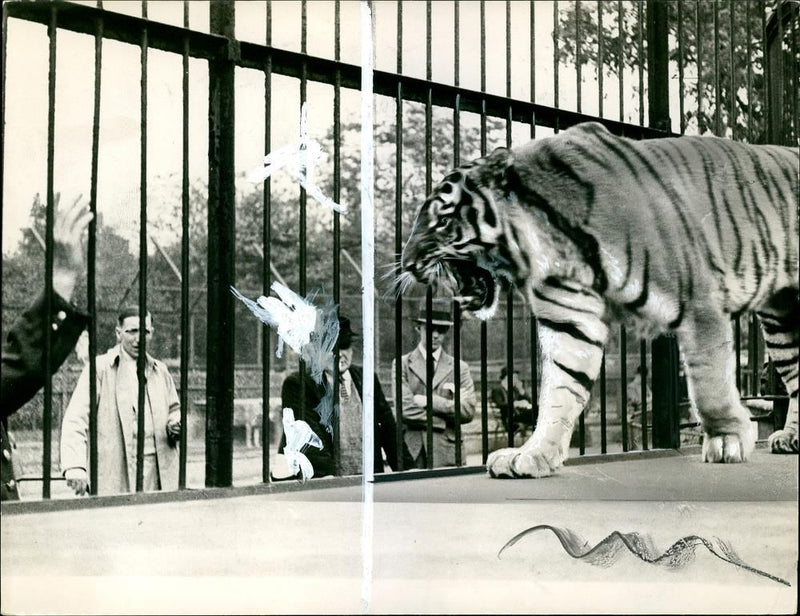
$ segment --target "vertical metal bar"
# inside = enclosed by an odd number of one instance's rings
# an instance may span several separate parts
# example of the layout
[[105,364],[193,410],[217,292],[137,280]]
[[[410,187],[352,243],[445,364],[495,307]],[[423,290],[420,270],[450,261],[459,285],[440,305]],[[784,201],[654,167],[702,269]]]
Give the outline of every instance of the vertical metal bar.
[[516,425],[514,411],[514,389],[513,384],[514,362],[514,343],[513,320],[513,288],[509,288],[507,295],[506,347],[507,385],[508,440],[508,447],[514,447],[514,436]]
[[[433,425],[433,382],[434,368],[432,350],[432,333],[431,316],[433,296],[432,289],[428,287],[426,297],[426,386],[427,402],[426,423],[427,437],[426,448],[427,468],[431,470],[434,466]],[[432,89],[429,85],[427,92],[425,111],[425,195],[430,194],[432,187],[432,93]],[[432,79],[432,11],[431,0],[426,0],[426,78],[429,83]]]
[[800,85],[798,85],[798,32],[800,29],[800,17],[796,10],[794,17],[791,21],[791,26],[792,30],[790,50],[792,59],[790,64],[792,73],[792,88],[790,91],[790,97],[792,108],[793,130],[791,134],[792,139],[787,143],[796,143],[800,137],[800,106],[797,99],[800,98]]
[[579,455],[585,455],[586,445],[586,436],[585,417],[589,407],[588,408],[588,402],[586,406],[582,411],[579,416],[579,428],[578,432],[579,442]]
[[728,41],[729,47],[729,62],[730,66],[729,71],[729,94],[728,98],[730,107],[729,110],[729,125],[731,129],[731,138],[736,140],[737,116],[737,99],[735,55],[735,14],[732,0],[728,0],[729,24],[729,37]]
[[103,17],[99,16],[96,23],[95,40],[94,89],[90,202],[93,218],[89,225],[87,253],[87,299],[90,318],[88,332],[89,340],[89,477],[91,494],[98,494],[98,482],[97,387],[96,377],[97,373],[96,359],[97,353],[97,309],[96,286],[97,192],[98,174],[102,61]]
[[[536,97],[536,61],[535,38],[535,1],[531,0],[529,4],[530,20],[530,100],[535,103]],[[531,126],[535,127],[535,122],[533,122]]]
[[627,452],[629,448],[628,434],[627,381],[627,342],[626,329],[624,325],[620,325],[620,409],[622,446],[623,452]]
[[[396,121],[395,131],[396,153],[395,202],[395,262],[400,264],[403,244],[403,194],[402,189],[403,181],[403,101],[402,80],[398,79],[396,95]],[[395,302],[395,349],[394,360],[395,398],[394,402],[396,419],[396,447],[398,454],[398,470],[404,470],[403,450],[404,438],[402,383],[402,359],[403,296],[398,292]],[[397,74],[402,75],[403,11],[403,2],[397,2]]]
[[618,0],[617,5],[618,33],[618,42],[619,46],[618,53],[618,64],[617,68],[618,80],[619,116],[619,121],[624,122],[624,51],[625,47],[624,14],[622,0]]
[[454,372],[454,380],[456,385],[454,393],[454,412],[455,460],[456,466],[462,466],[462,452],[461,407],[461,312],[459,303],[455,299],[452,303],[453,318]]
[[698,133],[701,134],[704,132],[705,124],[703,104],[703,71],[702,54],[703,48],[702,44],[703,40],[703,36],[701,32],[701,6],[700,2],[695,2],[695,28],[696,50],[697,82],[697,111]]
[[668,37],[669,32],[667,4],[661,0],[656,0],[648,3],[646,19],[647,29],[647,60],[648,72],[647,76],[648,90],[648,122],[650,127],[669,132],[671,128],[669,102],[669,60]]
[[[536,319],[532,312],[528,311],[529,318],[530,356],[531,386],[531,398],[532,402],[531,417],[531,425],[535,428],[538,418],[538,336]],[[536,64],[535,37],[535,2],[531,0],[530,5],[530,36],[531,90],[530,95],[531,101],[535,103],[535,86]],[[536,139],[536,121],[535,112],[532,112],[530,122],[530,139]]]
[[681,135],[685,134],[686,127],[685,112],[685,80],[684,71],[685,65],[684,52],[685,38],[683,26],[683,10],[684,0],[678,0],[677,9],[677,32],[678,72],[679,100],[679,111],[680,133]]
[[747,109],[747,143],[753,143],[753,117],[752,112],[753,104],[749,103],[753,100],[752,75],[753,56],[752,47],[752,27],[751,0],[746,0],[746,47],[747,69],[747,98],[748,102]]
[[[179,460],[179,489],[186,489],[186,476],[188,436],[188,381],[189,357],[189,303],[190,283],[189,254],[190,249],[189,228],[190,209],[189,159],[189,58],[190,46],[188,36],[184,35],[183,47],[182,112],[182,219],[181,256],[181,316],[180,323],[181,339],[180,362],[180,402],[181,424]],[[184,29],[189,29],[189,9],[188,0],[183,1]]]
[[[553,69],[553,84],[554,92],[553,107],[559,108],[559,42],[560,34],[559,11],[559,2],[556,0],[553,3],[553,38],[554,42]],[[556,133],[558,128],[558,119],[556,122]]]
[[736,375],[735,379],[737,390],[741,392],[741,324],[740,317],[738,314],[734,320],[734,333],[735,353]]
[[[306,244],[307,236],[307,195],[305,189],[300,186],[300,195],[299,202],[300,208],[299,231],[299,290],[301,296],[305,296],[307,292],[307,277],[306,273],[307,259],[307,248]],[[301,41],[300,50],[303,57],[307,52],[307,0],[301,0]],[[301,64],[300,87],[300,99],[301,109],[307,98],[307,65],[305,59]]]
[[581,20],[581,0],[575,0],[575,18],[576,16],[575,30],[576,40],[575,38],[576,60],[576,104],[578,113],[582,112],[582,102],[581,98],[582,90],[581,86],[582,78],[582,68],[581,43],[582,43],[580,22]]
[[[639,60],[638,65],[639,87],[638,95],[639,99],[639,125],[643,127],[645,118],[644,111],[644,102],[645,98],[644,93],[644,74],[645,56],[643,42],[644,38],[643,33],[644,21],[643,8],[644,10],[643,0],[638,0],[637,5],[637,26],[638,56]],[[648,66],[648,74],[652,68]]]
[[[55,114],[57,43],[57,8],[52,6],[48,30],[49,44],[48,94],[48,135],[47,158],[47,199],[45,255],[45,313],[49,321],[53,312],[53,253],[54,239],[53,235],[55,200],[54,188]],[[52,406],[52,328],[45,326],[45,342],[43,352],[43,364],[45,373],[44,388],[42,474],[42,499],[49,499],[51,494],[50,478],[51,474]]]
[[[261,423],[262,447],[262,483],[268,483],[270,479],[270,457],[271,435],[270,409],[271,387],[271,360],[272,354],[271,327],[263,327],[261,331],[262,393],[262,419]],[[263,255],[262,262],[262,295],[269,296],[271,284],[271,205],[271,178],[265,178],[262,188],[262,197],[263,201],[262,220]],[[273,57],[271,51],[268,51],[264,60],[264,86],[265,90],[264,107],[264,150],[266,156],[271,150],[271,114]],[[267,48],[272,46],[272,1],[267,0],[266,7],[265,41]]]
[[[454,378],[456,385],[454,396],[454,428],[456,447],[455,453],[457,466],[461,466],[463,462],[461,416],[461,312],[460,304],[454,300],[452,306],[454,326],[453,330],[454,358]],[[460,80],[460,21],[459,0],[455,0],[454,5],[454,85],[458,88]],[[453,116],[454,136],[454,156],[453,165],[457,168],[460,164],[460,94],[456,94]]]
[[[508,424],[508,446],[513,448],[515,428],[513,375],[514,367],[514,323],[513,304],[514,300],[513,287],[510,286],[507,293],[506,344],[507,386]],[[511,1],[506,0],[506,97],[510,99],[512,78],[511,65]],[[513,108],[509,105],[507,110],[506,127],[506,147],[510,149],[512,144]]]
[[[235,361],[234,347],[235,321],[234,303],[230,288],[235,282],[235,199],[234,146],[235,98],[233,58],[225,52],[209,60],[209,104],[208,277],[208,300],[207,373],[215,376],[207,381],[206,454],[206,487],[224,487],[232,485],[233,441],[232,437]],[[232,39],[235,33],[235,11],[233,2],[227,0],[210,4],[210,32]]]
[[[334,187],[334,201],[338,203],[341,195],[341,72],[337,64],[335,75],[334,92],[334,175],[333,179]],[[340,213],[335,211],[333,217],[333,300],[335,305],[340,306],[341,294],[341,222]],[[335,20],[334,53],[335,60],[339,63],[341,55],[340,39],[341,21],[341,11],[340,0],[335,0]],[[335,462],[341,460],[340,413],[335,411],[333,419],[334,437],[333,441]],[[335,347],[335,355],[333,365],[333,383],[339,383],[339,366],[340,350],[338,342]],[[340,402],[340,387],[333,386],[333,400],[334,408],[339,408]],[[361,470],[366,473],[366,468]]]
[[600,118],[604,118],[604,41],[603,18],[604,5],[602,0],[598,0],[597,4],[598,16],[598,29],[597,33],[598,41],[597,69],[598,81],[598,114]]
[[760,395],[760,359],[758,339],[758,331],[759,325],[757,316],[752,312],[749,330],[749,341],[748,358],[751,375],[751,395],[756,396]]
[[775,10],[777,14],[777,39],[776,43],[777,49],[777,68],[776,72],[778,79],[778,87],[775,93],[778,107],[777,114],[778,122],[777,127],[780,132],[779,134],[774,134],[774,143],[784,145],[790,145],[787,140],[788,133],[785,120],[785,103],[786,77],[784,65],[784,36],[783,13],[783,6],[784,0],[777,0]]
[[[482,320],[480,324],[480,334],[481,406],[482,463],[485,464],[488,457],[489,442],[488,437],[488,370],[487,366],[488,346],[488,334],[486,321]],[[486,23],[485,0],[480,0],[480,57],[481,79],[481,91],[484,95],[486,91]],[[487,112],[486,99],[482,96],[481,103],[480,126],[480,151],[482,157],[486,155],[487,149]]]
[[765,0],[760,0],[759,5],[761,17],[761,22],[763,70],[762,115],[764,124],[763,131],[763,139],[762,143],[768,144],[773,143],[772,126],[770,120],[770,98],[769,94],[771,91],[771,63],[770,56],[768,52],[768,43],[766,13],[767,6]]
[[647,382],[649,371],[647,365],[647,355],[646,340],[642,339],[640,342],[640,363],[641,385],[641,418],[642,440],[642,450],[649,450],[648,441],[648,422],[647,413],[648,409],[647,400],[647,391],[648,389]]
[[607,453],[607,416],[606,393],[607,386],[606,377],[606,354],[604,353],[601,365],[600,380],[600,399],[601,443],[601,453]]
[[[139,353],[137,359],[138,396],[137,409],[136,492],[144,491],[144,463],[146,396],[146,385],[145,378],[147,349],[146,345],[147,337],[146,319],[147,311],[147,262],[148,250],[147,237],[147,149],[148,144],[147,125],[148,79],[148,32],[145,26],[141,33],[140,46],[141,66],[140,113],[140,217],[139,240]],[[143,15],[146,19],[147,4],[143,2]]]
[[511,28],[511,0],[506,0],[505,5],[505,43],[506,47],[505,51],[506,67],[506,97],[511,98]]
[[715,112],[715,126],[714,131],[716,136],[721,136],[721,118],[722,114],[721,105],[722,101],[721,92],[720,69],[720,45],[719,22],[719,4],[717,0],[713,1],[713,21],[714,39],[713,58],[714,66]]
[[434,458],[433,451],[434,447],[433,436],[433,416],[432,412],[433,400],[433,390],[434,362],[432,348],[432,311],[433,299],[432,288],[429,286],[426,291],[426,312],[425,335],[426,361],[426,460],[428,469],[434,468]]

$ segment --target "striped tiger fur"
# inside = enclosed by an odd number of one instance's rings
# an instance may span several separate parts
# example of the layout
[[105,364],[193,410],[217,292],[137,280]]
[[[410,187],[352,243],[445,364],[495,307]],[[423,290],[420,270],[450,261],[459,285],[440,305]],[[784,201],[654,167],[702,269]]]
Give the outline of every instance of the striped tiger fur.
[[675,332],[686,360],[689,390],[704,429],[702,457],[707,462],[746,462],[755,444],[754,429],[735,385],[731,316],[755,310],[760,315],[768,351],[791,396],[785,428],[772,434],[768,443],[774,453],[798,451],[798,354],[800,315],[798,284],[798,217],[800,160],[796,149],[770,145],[753,146],[713,137],[686,137],[639,141],[616,137],[599,123],[583,123],[558,134],[510,150],[504,149],[450,172],[419,209],[401,260],[400,286],[414,279],[430,285],[449,280],[463,306],[483,319],[492,316],[501,284],[512,283],[523,293],[539,323],[539,340],[543,358],[538,426],[523,447],[494,451],[486,463],[491,476],[540,477],[552,474],[567,457],[571,433],[599,371],[611,321],[623,321],[649,334]]

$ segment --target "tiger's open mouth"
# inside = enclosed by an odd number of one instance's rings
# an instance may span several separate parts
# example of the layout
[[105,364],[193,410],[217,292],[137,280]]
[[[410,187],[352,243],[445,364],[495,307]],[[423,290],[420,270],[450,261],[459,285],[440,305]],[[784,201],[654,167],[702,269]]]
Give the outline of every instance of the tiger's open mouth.
[[497,302],[498,279],[491,271],[479,266],[472,261],[449,259],[444,262],[452,274],[460,290],[460,294],[457,298],[461,303],[463,307],[473,312],[477,312],[486,310],[491,311]]

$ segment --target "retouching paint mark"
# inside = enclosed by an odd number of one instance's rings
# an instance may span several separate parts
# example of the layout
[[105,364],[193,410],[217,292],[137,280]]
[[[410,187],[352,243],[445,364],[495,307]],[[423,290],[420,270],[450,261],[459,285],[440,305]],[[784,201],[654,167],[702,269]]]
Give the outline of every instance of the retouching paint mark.
[[247,175],[247,180],[254,183],[261,183],[278,170],[283,169],[306,190],[308,194],[321,204],[341,213],[346,212],[346,207],[335,202],[324,194],[313,180],[314,167],[319,163],[322,157],[322,148],[319,142],[308,136],[306,103],[304,102],[301,108],[300,135],[299,140],[273,151],[264,158],[264,165],[250,171]]
[[318,307],[313,304],[315,293],[303,298],[277,281],[270,286],[279,298],[261,296],[255,301],[244,296],[232,286],[231,292],[246,305],[256,317],[266,324],[275,329],[279,337],[278,346],[276,353],[277,357],[282,357],[284,341],[307,363],[311,377],[319,384],[322,380],[322,374],[324,370],[332,371],[333,350],[337,340],[339,331],[336,307],[330,300],[323,306]]
[[313,466],[304,453],[310,445],[319,449],[324,449],[322,441],[304,420],[295,420],[293,409],[284,407],[282,421],[286,438],[286,444],[284,448],[284,454],[287,464],[292,475],[299,475],[301,484],[314,476]]
[[256,317],[266,324],[275,329],[279,337],[276,355],[281,358],[284,342],[290,346],[303,360],[312,379],[325,388],[325,394],[315,409],[327,431],[332,433],[335,410],[333,403],[333,391],[323,378],[323,372],[333,373],[333,352],[339,333],[338,316],[335,304],[330,300],[321,306],[314,306],[315,293],[303,298],[277,281],[270,286],[279,298],[261,296],[255,301],[245,297],[232,286],[231,292],[246,305]]
[[614,563],[623,547],[644,562],[676,569],[681,568],[693,560],[696,548],[702,545],[713,555],[723,561],[790,587],[789,582],[748,565],[736,553],[728,542],[716,537],[709,540],[696,535],[687,536],[678,540],[663,553],[659,554],[651,539],[636,532],[629,533],[613,532],[593,547],[580,535],[569,529],[545,525],[537,525],[521,532],[508,541],[498,552],[498,559],[506,549],[512,546],[525,536],[540,530],[550,530],[556,535],[565,551],[573,558],[583,560],[591,564],[606,567]]

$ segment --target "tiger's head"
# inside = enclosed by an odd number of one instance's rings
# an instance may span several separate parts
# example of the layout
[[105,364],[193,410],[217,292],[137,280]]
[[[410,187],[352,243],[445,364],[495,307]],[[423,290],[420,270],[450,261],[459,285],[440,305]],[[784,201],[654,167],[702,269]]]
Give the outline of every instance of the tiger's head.
[[499,300],[499,290],[505,281],[514,279],[513,268],[504,239],[505,207],[509,194],[507,174],[512,162],[512,154],[508,149],[500,148],[488,156],[454,169],[437,185],[417,212],[410,236],[403,249],[398,280],[399,288],[403,288],[413,280],[435,287],[442,284],[455,286],[454,295],[464,307],[483,319],[491,316]]

